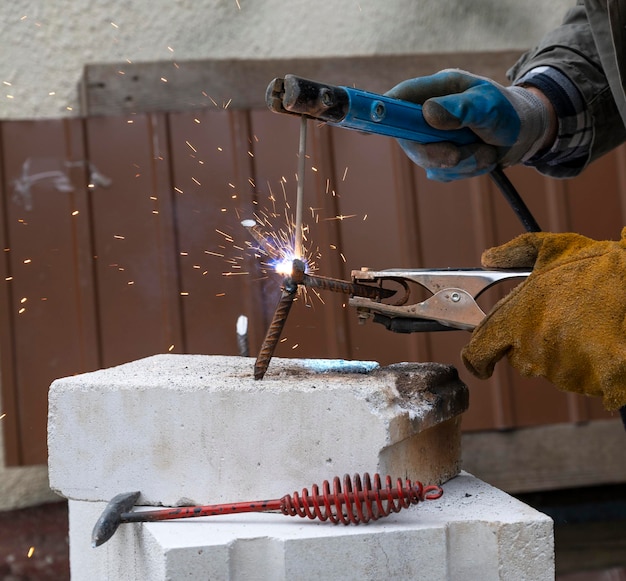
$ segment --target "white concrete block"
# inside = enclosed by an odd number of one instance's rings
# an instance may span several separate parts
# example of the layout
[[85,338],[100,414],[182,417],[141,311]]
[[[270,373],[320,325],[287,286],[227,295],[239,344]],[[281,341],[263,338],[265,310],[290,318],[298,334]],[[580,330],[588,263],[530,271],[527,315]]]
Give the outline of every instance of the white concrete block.
[[161,522],[122,525],[110,541],[94,550],[90,545],[91,528],[106,504],[77,501],[70,501],[70,540],[73,581],[107,581],[226,579],[233,581],[317,581],[321,579],[414,581],[418,579],[433,581],[481,580],[486,581],[546,581],[554,579],[553,533],[551,519],[470,475],[464,473],[444,484],[444,496],[437,500],[425,502],[367,525],[343,526],[272,514],[245,514]]
[[383,368],[371,363],[274,358],[264,381],[253,380],[253,358],[188,355],[158,355],[116,367],[57,380],[51,386],[49,400],[49,471],[51,487],[62,495],[73,500],[107,501],[120,492],[141,490],[141,504],[203,504],[278,497],[344,473],[378,472],[430,483],[444,481],[458,473],[460,460],[459,414],[467,408],[467,390],[452,367],[438,364],[401,364]]

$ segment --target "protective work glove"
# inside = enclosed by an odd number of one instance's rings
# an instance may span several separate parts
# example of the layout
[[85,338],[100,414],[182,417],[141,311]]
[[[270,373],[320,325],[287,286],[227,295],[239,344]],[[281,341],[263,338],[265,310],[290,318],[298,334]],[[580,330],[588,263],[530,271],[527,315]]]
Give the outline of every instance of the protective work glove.
[[534,268],[530,276],[496,304],[489,314],[474,330],[470,342],[462,351],[462,358],[467,368],[476,376],[485,379],[491,376],[496,363],[506,354],[512,366],[525,376],[543,376],[562,390],[602,397],[606,410],[616,410],[626,404],[626,227],[621,232],[621,241],[595,241],[578,234],[526,233],[501,246],[485,250],[481,261],[486,268]]
[[403,81],[387,92],[387,96],[423,105],[424,120],[434,128],[448,130],[467,127],[475,133],[480,141],[474,144],[459,147],[449,142],[425,144],[399,139],[399,143],[411,160],[425,169],[428,178],[441,181],[448,181],[475,176],[491,171],[498,165],[508,166],[530,159],[541,147],[551,128],[552,119],[548,107],[536,94],[522,87],[504,87],[488,79],[460,70],[445,70],[433,75]]

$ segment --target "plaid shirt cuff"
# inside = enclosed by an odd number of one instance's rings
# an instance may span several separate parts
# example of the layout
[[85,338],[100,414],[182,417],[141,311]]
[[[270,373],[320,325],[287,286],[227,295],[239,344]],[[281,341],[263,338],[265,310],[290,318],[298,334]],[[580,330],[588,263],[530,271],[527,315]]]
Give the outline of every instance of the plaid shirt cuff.
[[552,148],[540,152],[524,163],[537,168],[541,172],[560,177],[571,177],[579,174],[589,161],[593,136],[592,118],[578,89],[570,79],[554,67],[541,66],[532,69],[523,76],[515,81],[515,85],[531,85],[541,90],[552,103],[558,119],[558,133]]

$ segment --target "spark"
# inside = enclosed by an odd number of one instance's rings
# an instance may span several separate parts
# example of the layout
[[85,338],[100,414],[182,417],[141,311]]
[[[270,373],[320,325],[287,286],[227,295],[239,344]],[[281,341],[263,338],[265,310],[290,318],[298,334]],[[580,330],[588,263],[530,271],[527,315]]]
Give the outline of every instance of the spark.
[[197,151],[191,143],[187,140],[185,142],[191,150],[195,153],[197,153]]
[[173,351],[173,350],[175,346],[174,344],[171,344],[168,349],[169,352]]
[[239,10],[241,10],[241,8],[239,0],[235,0],[236,5]]
[[110,23],[115,29],[119,29],[119,27],[116,23],[112,22]]
[[2,413],[0,416],[0,420],[4,419],[5,418],[7,414],[6,413]]
[[351,214],[353,215],[337,215],[331,218],[327,218],[324,220],[337,220],[342,221],[349,218],[352,218],[358,215],[354,214]]
[[347,165],[346,167],[343,174],[342,181],[345,181],[347,175],[348,169]]
[[74,211],[70,214],[73,216],[75,216],[79,215],[79,211],[77,210]]
[[114,239],[123,240],[125,239],[125,236],[119,235],[113,235]]
[[30,264],[32,261],[32,259],[28,258],[30,259],[26,259],[22,262],[25,264]]
[[215,229],[216,232],[224,237],[227,241],[232,243],[234,240],[231,235],[228,234],[218,229]]

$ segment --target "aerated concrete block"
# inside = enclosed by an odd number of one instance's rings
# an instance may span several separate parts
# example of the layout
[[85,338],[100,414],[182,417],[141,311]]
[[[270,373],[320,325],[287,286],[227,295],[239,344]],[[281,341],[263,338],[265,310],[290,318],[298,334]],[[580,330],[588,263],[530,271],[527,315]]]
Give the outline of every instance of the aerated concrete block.
[[57,380],[52,384],[49,397],[49,474],[51,487],[69,500],[107,501],[120,492],[141,490],[140,504],[153,505],[207,504],[277,497],[343,473],[377,472],[432,483],[441,483],[459,473],[460,453],[459,415],[468,407],[468,391],[453,367],[437,364],[400,364],[381,368],[375,363],[326,360],[273,359],[265,380],[253,380],[253,358],[170,354],[154,356],[120,366]]

